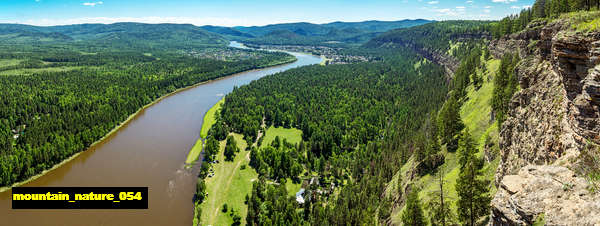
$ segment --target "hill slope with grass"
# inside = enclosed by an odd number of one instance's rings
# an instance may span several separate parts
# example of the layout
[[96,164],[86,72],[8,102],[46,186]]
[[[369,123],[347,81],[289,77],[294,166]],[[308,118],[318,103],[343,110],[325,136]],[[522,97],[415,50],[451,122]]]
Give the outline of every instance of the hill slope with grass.
[[[209,135],[222,140],[231,132],[242,134],[245,141],[259,143],[261,147],[251,148],[249,164],[258,175],[246,204],[246,222],[261,225],[275,221],[293,225],[305,224],[424,225],[458,224],[475,225],[493,224],[524,225],[536,224],[565,225],[573,224],[588,225],[600,223],[598,209],[600,168],[599,127],[600,71],[598,67],[600,35],[596,27],[598,12],[578,12],[540,18],[521,28],[515,25],[515,32],[498,38],[492,37],[506,22],[447,21],[385,32],[354,51],[364,51],[378,56],[381,62],[305,67],[266,77],[230,93]],[[307,30],[280,32],[284,35],[302,36]],[[440,96],[428,96],[435,88],[444,89]],[[300,133],[301,139],[280,138]],[[297,196],[289,194],[301,187]],[[445,72],[435,64],[446,67]]]

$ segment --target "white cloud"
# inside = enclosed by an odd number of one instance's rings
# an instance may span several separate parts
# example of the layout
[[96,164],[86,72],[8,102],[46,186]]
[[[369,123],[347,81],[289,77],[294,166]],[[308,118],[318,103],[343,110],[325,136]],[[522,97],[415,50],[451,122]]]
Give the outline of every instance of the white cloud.
[[470,0],[466,1],[467,4],[473,4],[474,1]]
[[488,9],[493,7],[489,6],[485,6],[484,8]]
[[440,2],[438,1],[430,1],[426,3],[430,4],[437,4]]
[[[269,18],[265,18],[262,20],[257,20],[253,21],[242,18],[207,17],[82,17],[80,18],[50,19],[35,19],[15,21],[9,21],[0,19],[0,23],[18,23],[41,26],[66,25],[76,24],[95,23],[108,24],[122,22],[133,22],[155,24],[164,23],[187,24],[192,24],[198,26],[206,25],[225,26],[259,26],[277,23],[282,23],[305,22],[291,19],[287,20],[288,19],[274,21]],[[310,21],[308,22],[318,23],[318,21]]]
[[432,11],[437,12],[437,15],[435,16],[442,17],[457,17],[463,15],[464,17],[464,9],[456,9],[445,8],[441,9],[435,9]]
[[528,9],[532,7],[531,5],[525,5],[521,7],[524,9]]
[[488,13],[490,13],[492,11],[488,9],[484,9],[483,12]]
[[463,6],[458,6],[455,8],[460,9],[465,9],[465,7]]
[[492,0],[492,2],[497,3],[504,3],[517,2],[517,0]]
[[511,6],[511,9],[519,9],[522,7],[516,6]]
[[93,7],[97,5],[101,5],[104,3],[101,1],[97,1],[99,2],[85,2],[81,5],[88,6],[89,6]]

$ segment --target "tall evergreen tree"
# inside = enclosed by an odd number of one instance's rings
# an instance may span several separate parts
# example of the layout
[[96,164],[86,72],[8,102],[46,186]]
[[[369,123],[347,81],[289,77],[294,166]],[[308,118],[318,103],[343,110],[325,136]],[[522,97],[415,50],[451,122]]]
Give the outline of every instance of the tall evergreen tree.
[[401,175],[398,175],[397,182],[396,180],[396,185],[397,189],[398,197],[402,197],[404,192],[403,189],[403,184]]
[[468,129],[466,127],[460,135],[458,143],[459,144],[457,153],[458,157],[458,162],[461,167],[461,168],[466,165],[468,161],[473,160],[470,158],[474,158],[475,155],[477,151],[475,142],[472,137]]
[[224,153],[225,159],[227,161],[233,161],[234,157],[235,159],[235,155],[239,150],[239,149],[235,140],[233,136],[231,136],[231,135],[227,137],[226,145]]
[[441,150],[438,138],[439,131],[438,126],[436,120],[436,116],[435,114],[431,114],[429,119],[426,121],[425,126],[425,134],[428,142],[427,145],[427,155],[429,156],[437,153]]
[[220,145],[218,141],[211,135],[209,135],[206,139],[204,147],[204,159],[209,162],[214,160],[215,155],[219,152]]
[[459,144],[459,158],[460,170],[459,177],[457,180],[456,189],[459,198],[457,203],[458,215],[459,220],[465,225],[473,226],[481,216],[488,215],[491,198],[489,195],[489,181],[482,178],[483,174],[478,163],[478,161],[475,155],[476,151],[473,140],[466,129],[461,136]]
[[447,144],[447,149],[452,152],[456,151],[457,145],[457,136],[464,127],[460,114],[460,106],[455,97],[451,96],[446,102],[440,111],[438,118],[438,126],[441,139],[442,143]]
[[496,118],[500,125],[503,123],[506,117],[509,107],[510,100],[515,92],[517,91],[518,85],[518,80],[517,76],[514,72],[514,69],[520,60],[518,54],[513,55],[509,53],[504,55],[501,60],[499,70],[494,81],[494,87],[491,105],[496,115]]
[[401,218],[404,225],[417,226],[422,226],[426,225],[423,212],[421,206],[418,195],[418,191],[413,187],[413,190],[409,195],[406,202],[407,202],[404,212],[402,214]]

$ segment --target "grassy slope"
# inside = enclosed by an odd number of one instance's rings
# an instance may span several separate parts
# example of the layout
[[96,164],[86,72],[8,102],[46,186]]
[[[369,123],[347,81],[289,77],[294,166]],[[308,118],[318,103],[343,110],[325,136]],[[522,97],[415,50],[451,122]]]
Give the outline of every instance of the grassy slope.
[[600,31],[600,11],[579,11],[577,12],[572,12],[563,14],[557,19],[562,20],[566,20],[570,22],[572,28],[577,31],[585,32],[589,32]]
[[276,127],[270,126],[266,131],[264,139],[262,143],[261,147],[272,143],[276,136],[279,136],[281,140],[286,139],[287,139],[287,142],[292,143],[298,143],[301,141],[302,137],[302,131],[298,129],[294,128],[287,129],[283,127]]
[[[205,201],[201,204],[202,212],[201,221],[202,225],[230,225],[234,222],[229,214],[221,211],[223,204],[227,204],[229,209],[233,208],[242,219],[242,225],[244,225],[247,212],[247,207],[244,203],[246,195],[250,195],[252,187],[252,181],[256,180],[258,176],[254,169],[248,166],[250,156],[248,151],[244,151],[247,145],[241,134],[233,134],[240,149],[233,162],[226,162],[224,156],[225,141],[220,142],[221,146],[219,154],[217,156],[218,164],[212,164],[216,176],[206,178],[207,193],[208,195]],[[241,171],[241,165],[246,165],[245,169]]]
[[[490,60],[486,62],[488,72],[484,76],[484,83],[480,89],[476,91],[472,86],[468,88],[468,99],[463,105],[461,109],[461,117],[478,145],[480,150],[478,155],[482,156],[485,136],[488,134],[496,141],[498,140],[498,134],[497,123],[490,123],[490,118],[491,108],[490,103],[493,91],[493,82],[492,78],[499,67],[500,60]],[[450,207],[456,212],[456,207],[455,202],[458,198],[455,187],[459,172],[456,154],[445,152],[446,157],[445,164],[441,166],[444,182],[445,180],[446,199],[450,201]],[[428,174],[418,179],[415,184],[423,189],[419,194],[422,204],[423,204],[432,197],[430,193],[437,190],[439,187],[438,177],[440,172],[438,171],[434,175]],[[390,195],[397,191],[397,178],[401,175],[406,175],[413,162],[412,157],[393,178],[388,185],[385,194]],[[499,158],[484,165],[484,174],[486,178],[492,180],[499,162]],[[397,208],[392,214],[392,222],[400,225],[402,209]],[[497,190],[492,185],[492,195]],[[492,75],[488,81],[488,75]]]
[[200,139],[197,140],[195,144],[189,152],[185,162],[186,164],[190,164],[196,161],[201,153],[203,149],[203,140],[207,137],[208,131],[216,121],[215,116],[217,112],[221,109],[224,98],[222,98],[219,102],[212,107],[205,113],[201,130],[200,135]]

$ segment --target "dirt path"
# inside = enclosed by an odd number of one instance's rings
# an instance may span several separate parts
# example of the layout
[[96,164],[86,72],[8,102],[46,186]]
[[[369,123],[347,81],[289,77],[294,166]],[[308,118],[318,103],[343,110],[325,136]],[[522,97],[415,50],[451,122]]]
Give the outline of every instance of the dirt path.
[[[220,176],[219,177],[218,181],[215,181],[218,185],[215,190],[219,190],[223,189],[223,190],[226,194],[228,190],[229,190],[236,172],[238,171],[240,167],[242,162],[244,162],[243,158],[238,161],[237,162],[230,175],[228,175],[229,178],[225,184],[220,181],[222,181],[224,177]],[[212,198],[211,203],[211,208],[215,209],[214,213],[210,216],[209,221],[209,223],[213,223],[213,225],[219,213],[220,209],[221,208],[215,208],[217,198]],[[226,167],[219,167],[219,173],[215,172],[215,175],[227,175],[224,171]],[[250,160],[250,151],[246,151],[249,152],[246,154],[245,159]],[[222,155],[218,157],[222,159],[218,160],[223,162],[219,164],[223,164],[225,163],[224,159]]]

